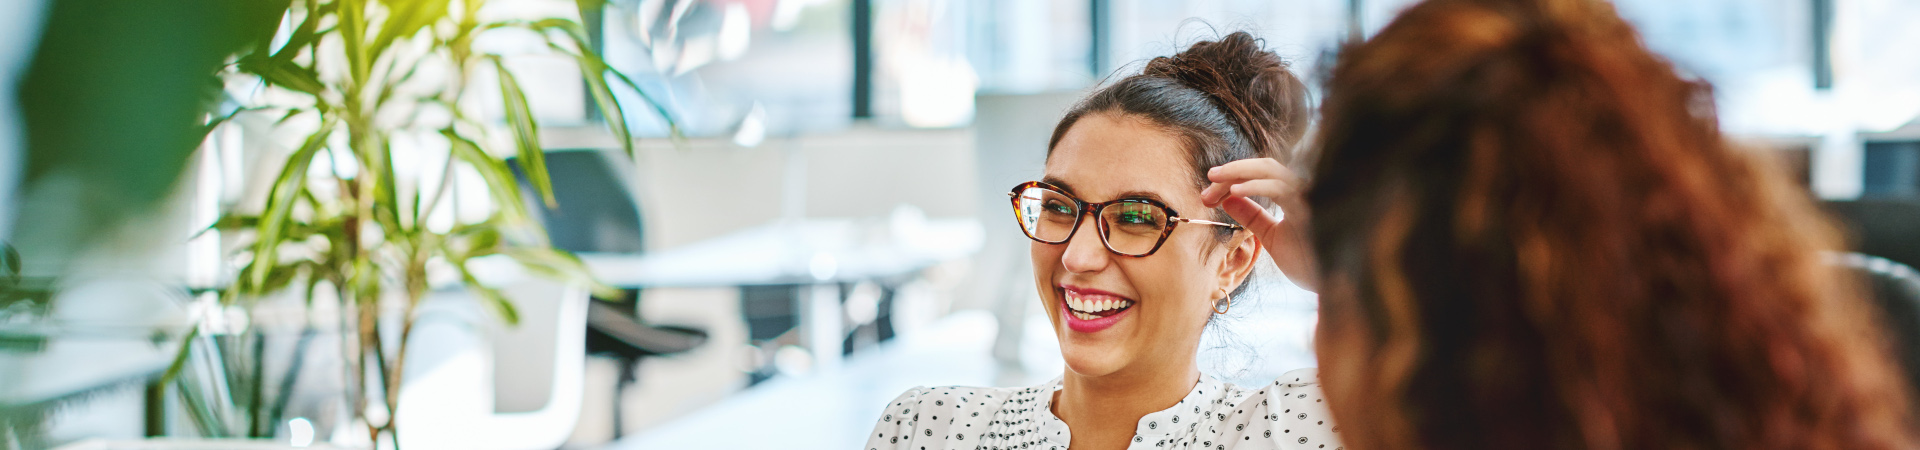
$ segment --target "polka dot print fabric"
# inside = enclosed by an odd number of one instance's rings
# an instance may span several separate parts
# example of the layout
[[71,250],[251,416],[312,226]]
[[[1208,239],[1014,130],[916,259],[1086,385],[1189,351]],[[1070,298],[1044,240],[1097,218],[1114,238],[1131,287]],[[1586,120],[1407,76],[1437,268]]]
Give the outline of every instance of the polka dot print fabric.
[[[1144,450],[1181,449],[1185,450],[1280,449],[1345,450],[1336,439],[1337,428],[1332,423],[1313,368],[1290,371],[1270,384],[1251,390],[1220,382],[1205,374],[1190,393],[1174,407],[1141,417],[1129,449]],[[1067,450],[1072,435],[1065,424],[1051,413],[1052,394],[1063,387],[1059,378],[1042,386],[1024,388],[914,387],[890,402],[868,439],[867,449],[933,450],[938,449],[1023,450]]]

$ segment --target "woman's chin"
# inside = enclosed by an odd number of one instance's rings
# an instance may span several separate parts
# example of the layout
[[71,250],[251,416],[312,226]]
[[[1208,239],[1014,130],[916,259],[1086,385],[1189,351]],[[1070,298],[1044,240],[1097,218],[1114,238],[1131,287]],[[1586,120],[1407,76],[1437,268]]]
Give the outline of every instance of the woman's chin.
[[1078,345],[1067,342],[1062,342],[1062,356],[1068,370],[1080,376],[1096,377],[1114,373],[1129,363],[1128,352],[1111,345]]

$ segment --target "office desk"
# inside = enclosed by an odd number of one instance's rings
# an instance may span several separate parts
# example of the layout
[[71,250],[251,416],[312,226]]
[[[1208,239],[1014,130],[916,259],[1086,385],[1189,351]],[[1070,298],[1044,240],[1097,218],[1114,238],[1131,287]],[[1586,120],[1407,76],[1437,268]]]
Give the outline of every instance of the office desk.
[[704,241],[642,255],[596,253],[583,253],[578,255],[600,282],[623,288],[667,287],[706,287],[821,284],[864,281],[913,274],[940,262],[966,257],[979,249],[983,241],[982,227],[973,219],[891,220],[869,219],[809,219],[801,221],[775,222]]
[[[607,445],[607,450],[687,449],[858,449],[891,399],[915,385],[1033,385],[1058,376],[1062,367],[1055,344],[1035,341],[1036,354],[1029,355],[1031,372],[1003,373],[990,353],[997,320],[983,310],[960,311],[871,351],[849,357],[844,366],[800,376],[781,376],[695,412]],[[1027,335],[1050,342],[1051,334],[1036,332]]]
[[[973,219],[929,219],[908,213],[882,218],[844,219],[813,219],[774,222],[692,244],[641,255],[592,253],[578,255],[597,279],[617,288],[731,287],[739,290],[743,320],[748,324],[749,341],[769,354],[781,346],[796,345],[809,351],[815,364],[833,365],[866,343],[883,341],[893,336],[890,308],[897,288],[918,278],[923,271],[938,264],[967,257],[982,247],[983,230]],[[855,285],[864,284],[879,288],[878,315],[862,320],[849,320],[845,304]],[[761,361],[751,380],[756,383],[774,375],[771,361]]]

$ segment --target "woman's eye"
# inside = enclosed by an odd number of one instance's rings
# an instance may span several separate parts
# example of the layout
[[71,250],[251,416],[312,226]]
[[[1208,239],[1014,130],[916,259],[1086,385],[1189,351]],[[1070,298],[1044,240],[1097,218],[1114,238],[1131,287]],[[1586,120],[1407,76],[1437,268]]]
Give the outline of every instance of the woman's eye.
[[1072,206],[1063,202],[1055,201],[1049,201],[1044,206],[1045,210],[1052,213],[1061,214],[1072,214]]
[[1151,224],[1155,222],[1152,214],[1144,211],[1128,211],[1121,214],[1121,222],[1128,224]]

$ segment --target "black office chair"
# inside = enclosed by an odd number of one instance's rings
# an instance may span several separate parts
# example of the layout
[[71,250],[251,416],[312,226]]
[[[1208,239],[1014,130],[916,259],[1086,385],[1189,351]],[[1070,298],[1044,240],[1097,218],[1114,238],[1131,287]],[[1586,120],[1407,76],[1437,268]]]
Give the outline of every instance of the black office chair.
[[[545,152],[545,160],[552,184],[556,208],[546,208],[538,199],[517,158],[506,160],[519,179],[532,211],[539,215],[555,248],[577,253],[591,252],[640,254],[645,251],[641,210],[606,156],[593,149]],[[708,334],[696,328],[647,324],[637,314],[641,289],[623,289],[621,298],[590,301],[586,347],[588,354],[615,358],[620,363],[619,376],[615,389],[614,438],[621,437],[622,408],[619,401],[626,387],[635,381],[635,364],[643,357],[678,353],[690,350],[705,342]]]
[[1849,253],[1840,258],[1840,264],[1861,277],[1864,286],[1868,288],[1892,343],[1894,353],[1914,391],[1920,393],[1920,274],[1911,267],[1888,259],[1857,253]]
[[1858,252],[1883,258],[1912,267],[1920,267],[1920,200],[1908,199],[1870,199],[1866,200],[1832,201],[1824,202],[1823,207],[1839,221]]
[[1873,199],[1824,202],[1823,206],[1840,224],[1856,252],[1839,257],[1839,263],[1859,275],[1870,292],[1895,347],[1894,351],[1916,393],[1920,391],[1920,273],[1911,268],[1920,264],[1920,201],[1896,199]]

